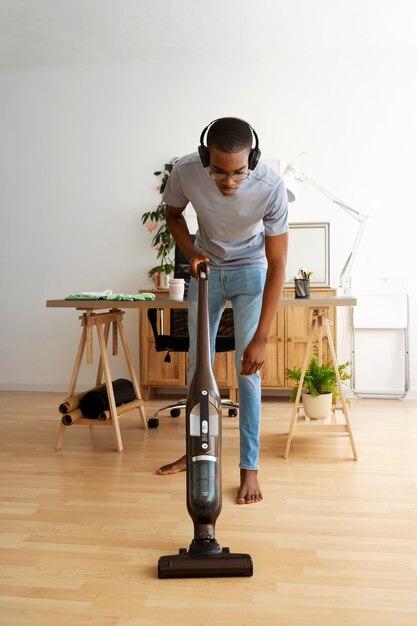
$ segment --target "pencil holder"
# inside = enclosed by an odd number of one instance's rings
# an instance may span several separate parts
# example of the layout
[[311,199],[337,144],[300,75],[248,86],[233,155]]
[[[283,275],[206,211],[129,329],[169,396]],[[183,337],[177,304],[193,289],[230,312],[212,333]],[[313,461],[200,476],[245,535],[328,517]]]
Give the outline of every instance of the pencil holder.
[[310,298],[310,280],[308,279],[300,279],[296,278],[294,279],[295,291],[295,298]]

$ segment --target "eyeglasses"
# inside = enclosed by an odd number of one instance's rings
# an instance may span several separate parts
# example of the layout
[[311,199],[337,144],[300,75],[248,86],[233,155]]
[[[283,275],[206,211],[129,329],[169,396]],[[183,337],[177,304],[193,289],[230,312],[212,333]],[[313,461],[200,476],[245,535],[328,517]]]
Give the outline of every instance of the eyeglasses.
[[250,172],[249,171],[241,173],[231,174],[222,173],[216,172],[212,172],[210,169],[210,174],[213,180],[217,182],[221,182],[226,180],[227,178],[231,178],[235,181],[237,182],[241,182],[245,180],[249,177]]

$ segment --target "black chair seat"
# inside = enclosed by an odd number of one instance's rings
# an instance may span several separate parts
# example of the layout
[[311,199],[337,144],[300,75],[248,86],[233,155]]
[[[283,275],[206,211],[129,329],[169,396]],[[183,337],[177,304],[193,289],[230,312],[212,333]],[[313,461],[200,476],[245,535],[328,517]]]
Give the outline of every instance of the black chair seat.
[[189,336],[178,336],[162,335],[158,335],[155,339],[155,348],[157,352],[167,351],[166,350],[178,352],[188,352],[189,348]]
[[[189,335],[174,335],[159,334],[157,324],[157,319],[158,309],[148,309],[148,318],[153,331],[155,343],[155,348],[157,352],[167,351],[184,352],[189,352]],[[216,352],[222,352],[233,351],[235,348],[235,338],[231,335],[217,335],[216,340]]]

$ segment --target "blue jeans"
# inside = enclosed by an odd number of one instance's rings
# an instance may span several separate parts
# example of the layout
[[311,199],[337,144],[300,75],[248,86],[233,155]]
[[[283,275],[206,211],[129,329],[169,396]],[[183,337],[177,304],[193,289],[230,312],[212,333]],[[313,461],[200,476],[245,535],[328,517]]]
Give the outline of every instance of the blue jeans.
[[[263,291],[266,277],[266,268],[248,268],[247,269],[211,270],[208,282],[208,296],[212,362],[215,354],[215,339],[220,320],[226,301],[230,300],[233,308],[235,335],[235,364],[238,381],[240,425],[240,468],[254,470],[258,469],[261,404],[261,384],[259,372],[252,375],[243,376],[239,374],[243,352],[252,338],[257,328],[261,311]],[[196,351],[197,308],[198,285],[196,280],[191,278],[188,295],[189,305],[189,313],[188,320],[190,340],[188,376],[190,382],[195,369]]]

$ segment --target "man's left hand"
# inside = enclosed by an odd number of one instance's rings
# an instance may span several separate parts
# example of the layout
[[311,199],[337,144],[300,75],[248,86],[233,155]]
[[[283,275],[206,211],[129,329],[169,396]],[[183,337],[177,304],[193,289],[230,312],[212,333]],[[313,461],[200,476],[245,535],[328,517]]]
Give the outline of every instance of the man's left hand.
[[260,370],[264,363],[266,344],[268,342],[254,338],[250,342],[243,353],[242,364],[240,371],[240,375],[251,375],[256,373]]

